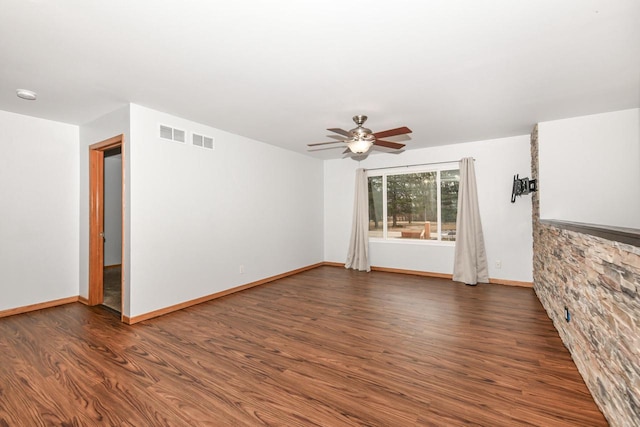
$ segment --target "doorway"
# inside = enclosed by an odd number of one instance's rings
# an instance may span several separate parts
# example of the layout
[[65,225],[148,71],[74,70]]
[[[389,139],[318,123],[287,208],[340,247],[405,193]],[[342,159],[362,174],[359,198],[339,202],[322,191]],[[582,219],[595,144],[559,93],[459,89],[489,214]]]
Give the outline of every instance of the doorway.
[[118,312],[122,313],[122,288],[121,280],[122,274],[122,164],[121,145],[104,151],[104,237],[103,301],[102,305],[106,306]]
[[[104,304],[118,312],[123,319],[123,255],[124,229],[123,225],[124,213],[124,158],[124,135],[120,135],[89,146],[89,199],[90,203],[89,222],[89,292],[88,301],[89,305],[95,305]],[[120,177],[113,177],[114,173],[119,173]],[[119,185],[120,189],[113,189],[114,185]],[[117,196],[112,196],[115,191]]]

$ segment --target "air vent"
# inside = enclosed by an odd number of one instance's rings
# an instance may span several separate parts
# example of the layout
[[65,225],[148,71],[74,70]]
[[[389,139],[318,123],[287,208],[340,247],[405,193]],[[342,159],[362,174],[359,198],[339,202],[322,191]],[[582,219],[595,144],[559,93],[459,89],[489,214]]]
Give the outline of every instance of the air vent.
[[196,146],[204,148],[213,150],[214,148],[214,140],[212,137],[208,137],[194,133],[192,135],[192,142],[194,146]]
[[160,137],[164,139],[173,140],[173,128],[167,127],[169,126],[160,125]]
[[185,131],[174,129],[173,136],[174,141],[176,141],[184,143],[185,141]]
[[164,125],[159,125],[160,134],[160,138],[181,143],[185,143],[186,139],[185,137],[186,131],[174,128]]

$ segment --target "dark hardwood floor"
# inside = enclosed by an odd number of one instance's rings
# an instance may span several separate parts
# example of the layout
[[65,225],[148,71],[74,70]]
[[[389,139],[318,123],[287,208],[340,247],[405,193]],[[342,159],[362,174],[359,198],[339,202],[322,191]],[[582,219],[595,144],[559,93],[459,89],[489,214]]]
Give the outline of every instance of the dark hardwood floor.
[[0,319],[0,426],[75,425],[183,426],[241,426],[245,425],[320,426],[445,426],[468,425],[495,426],[591,426],[606,425],[558,335],[531,289],[494,285],[470,287],[446,280],[379,272],[361,273],[334,267],[323,267],[131,326],[124,325],[110,309],[73,304]]

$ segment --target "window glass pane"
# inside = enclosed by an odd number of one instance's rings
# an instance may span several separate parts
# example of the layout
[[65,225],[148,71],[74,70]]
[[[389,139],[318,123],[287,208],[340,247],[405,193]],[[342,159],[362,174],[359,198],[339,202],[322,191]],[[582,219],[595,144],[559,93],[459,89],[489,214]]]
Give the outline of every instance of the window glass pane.
[[368,177],[369,207],[369,237],[374,237],[383,238],[383,209],[382,202],[383,198],[382,193],[382,183],[383,181],[381,176]]
[[459,181],[459,170],[448,170],[441,172],[441,192],[442,240],[449,241],[456,241],[456,222]]
[[437,239],[437,172],[425,172],[411,174],[393,175],[387,176],[387,215],[388,239]]
[[[452,242],[456,240],[456,225],[459,178],[459,170],[456,169],[392,175],[368,177],[369,209],[369,237],[393,239],[398,241],[407,240],[423,240],[448,241]],[[384,211],[383,200],[386,200],[386,212]],[[387,235],[383,234],[386,225]],[[386,178],[386,186],[382,186]]]

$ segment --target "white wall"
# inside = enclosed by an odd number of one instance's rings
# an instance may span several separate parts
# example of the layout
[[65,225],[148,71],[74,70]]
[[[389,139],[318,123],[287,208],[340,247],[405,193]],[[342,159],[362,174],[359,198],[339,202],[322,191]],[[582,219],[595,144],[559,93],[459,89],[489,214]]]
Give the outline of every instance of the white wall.
[[[136,105],[131,105],[131,316],[135,316],[323,261],[323,162],[318,160]],[[214,151],[163,140],[158,137],[159,123],[216,138]],[[240,265],[244,265],[244,273],[240,274]]]
[[552,219],[635,228],[640,228],[640,109],[627,110],[540,123],[538,127],[539,150],[540,219]]
[[71,125],[0,111],[0,199],[2,213],[0,217],[0,311],[78,295],[78,173],[79,163],[77,147],[78,143],[78,126]]
[[104,251],[104,266],[121,265],[122,239],[122,155],[116,156],[105,157],[104,162],[104,230],[105,234]]
[[130,217],[128,207],[130,203],[130,192],[126,191],[130,184],[129,156],[130,148],[130,137],[129,107],[128,105],[80,126],[80,146],[76,148],[80,156],[80,172],[79,176],[80,186],[79,225],[80,235],[79,294],[88,299],[89,236],[89,146],[124,133],[123,167],[125,171],[125,187],[124,218],[125,234],[123,276],[124,274],[123,293],[123,315],[129,316],[130,249],[129,239],[130,231]]
[[[482,221],[491,278],[520,281],[532,281],[532,247],[531,196],[522,196],[514,204],[510,203],[513,176],[518,173],[522,177],[530,176],[530,135],[451,145],[403,152],[399,154],[375,154],[360,162],[349,159],[330,160],[325,162],[325,260],[333,262],[345,262],[351,228],[355,171],[359,167],[370,168],[400,166],[414,164],[458,160],[463,157],[474,157]],[[424,242],[376,242],[370,241],[370,262],[373,266],[451,274],[453,267],[454,247]],[[501,261],[502,269],[496,269],[495,261]]]

